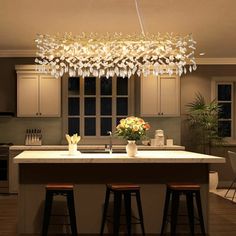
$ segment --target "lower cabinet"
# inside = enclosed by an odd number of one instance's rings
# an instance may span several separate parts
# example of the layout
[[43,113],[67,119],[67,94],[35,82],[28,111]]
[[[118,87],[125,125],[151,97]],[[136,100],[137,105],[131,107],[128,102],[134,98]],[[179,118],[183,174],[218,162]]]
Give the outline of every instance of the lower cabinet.
[[22,150],[10,150],[9,155],[9,193],[11,194],[18,193],[19,181],[19,173],[18,164],[15,164],[14,161],[14,157],[24,151]]

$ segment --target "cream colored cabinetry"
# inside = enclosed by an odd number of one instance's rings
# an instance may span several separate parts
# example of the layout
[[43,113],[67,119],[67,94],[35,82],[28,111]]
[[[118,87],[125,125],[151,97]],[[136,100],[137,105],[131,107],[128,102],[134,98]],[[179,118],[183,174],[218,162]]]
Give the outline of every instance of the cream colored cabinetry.
[[160,116],[171,117],[180,116],[180,81],[179,76],[173,75],[175,76],[155,76],[141,77],[141,100],[140,115],[144,117],[153,116]]
[[26,70],[22,69],[23,65],[20,70],[18,67],[17,74],[17,116],[20,117],[60,117],[61,113],[61,80],[48,75],[38,73],[34,70]]

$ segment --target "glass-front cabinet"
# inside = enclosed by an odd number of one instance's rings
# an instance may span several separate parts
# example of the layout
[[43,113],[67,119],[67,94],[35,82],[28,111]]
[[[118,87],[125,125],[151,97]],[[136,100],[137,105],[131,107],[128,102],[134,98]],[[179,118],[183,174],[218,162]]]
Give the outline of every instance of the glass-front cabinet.
[[121,78],[117,77],[109,78],[104,77],[100,78],[94,77],[87,77],[83,78],[79,77],[70,77],[68,80],[68,133],[71,135],[77,133],[86,137],[96,137],[107,136],[109,131],[114,131],[116,126],[122,118],[127,117],[129,113],[130,82],[128,78]]

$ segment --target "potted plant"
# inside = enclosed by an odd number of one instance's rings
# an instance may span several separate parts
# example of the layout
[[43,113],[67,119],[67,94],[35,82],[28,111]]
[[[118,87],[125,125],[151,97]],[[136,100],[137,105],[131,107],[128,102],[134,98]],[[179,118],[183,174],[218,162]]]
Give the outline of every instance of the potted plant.
[[202,93],[197,93],[196,96],[195,100],[192,102],[187,104],[188,109],[187,120],[189,123],[190,128],[193,132],[195,141],[197,141],[199,145],[201,145],[203,153],[207,153],[211,154],[211,148],[213,145],[217,145],[222,144],[223,140],[223,138],[219,136],[218,129],[218,116],[221,109],[216,100],[211,101],[210,103],[206,103],[204,97],[200,94]]
[[116,130],[115,132],[116,136],[121,137],[126,140],[128,141],[128,143],[126,147],[126,149],[128,156],[135,156],[137,152],[137,147],[135,143],[135,141],[139,140],[142,138],[146,137],[146,132],[150,127],[150,125],[142,119],[137,117],[131,116],[125,119],[121,119],[119,124],[117,125]]

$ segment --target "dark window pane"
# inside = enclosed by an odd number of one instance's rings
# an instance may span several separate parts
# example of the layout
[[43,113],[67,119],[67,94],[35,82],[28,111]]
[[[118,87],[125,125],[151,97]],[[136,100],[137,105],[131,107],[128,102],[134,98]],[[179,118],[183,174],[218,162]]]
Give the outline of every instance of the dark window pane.
[[100,79],[101,83],[100,91],[101,95],[112,95],[112,78],[108,78],[108,79],[105,77],[103,77]]
[[231,85],[229,84],[218,84],[218,100],[221,101],[231,101]]
[[112,115],[112,98],[101,98],[101,105],[100,103],[101,107],[101,115]]
[[231,103],[218,103],[220,106],[219,118],[222,119],[231,119]]
[[84,80],[84,94],[87,95],[95,95],[96,93],[96,78],[94,77],[85,77]]
[[121,119],[125,119],[127,117],[117,117],[116,122],[116,126],[119,124]]
[[219,121],[218,124],[218,130],[219,136],[224,137],[231,137],[231,121]]
[[69,135],[72,135],[76,133],[79,134],[80,132],[80,122],[79,118],[69,118],[68,121],[68,131]]
[[121,77],[117,77],[117,95],[128,95],[128,79],[127,77],[123,78]]
[[117,115],[123,115],[121,116],[126,115],[128,114],[128,98],[117,98]]
[[96,98],[85,98],[85,105],[84,103],[85,109],[84,107],[85,111],[84,110],[85,114],[86,115],[95,115],[96,113]]
[[85,136],[95,136],[96,134],[96,119],[94,118],[85,118],[85,131],[84,129]]
[[107,132],[112,130],[112,118],[101,118],[101,136],[106,136],[108,135]]
[[80,99],[78,98],[68,98],[68,115],[79,115],[80,113]]
[[68,87],[69,95],[79,95],[80,93],[80,78],[78,77],[70,77],[68,80]]

